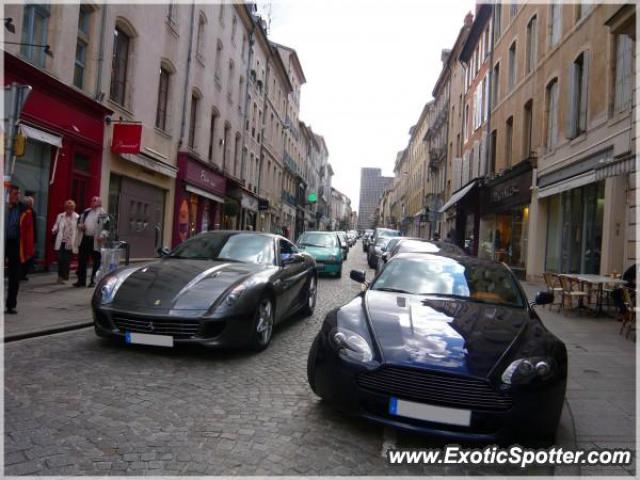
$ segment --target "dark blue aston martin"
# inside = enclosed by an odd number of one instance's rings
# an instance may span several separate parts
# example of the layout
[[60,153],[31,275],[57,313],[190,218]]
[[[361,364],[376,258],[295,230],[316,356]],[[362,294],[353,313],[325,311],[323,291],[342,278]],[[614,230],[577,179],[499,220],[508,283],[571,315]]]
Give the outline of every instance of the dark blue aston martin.
[[[443,437],[488,442],[530,441],[547,443],[554,439],[564,400],[567,374],[567,355],[565,345],[546,329],[529,303],[516,277],[502,264],[470,257],[441,254],[400,254],[393,257],[370,285],[365,282],[364,272],[352,271],[351,278],[364,284],[367,288],[349,303],[329,313],[311,347],[307,365],[309,385],[317,395],[348,413],[394,427]],[[538,304],[550,303],[552,296],[543,291],[535,299]]]

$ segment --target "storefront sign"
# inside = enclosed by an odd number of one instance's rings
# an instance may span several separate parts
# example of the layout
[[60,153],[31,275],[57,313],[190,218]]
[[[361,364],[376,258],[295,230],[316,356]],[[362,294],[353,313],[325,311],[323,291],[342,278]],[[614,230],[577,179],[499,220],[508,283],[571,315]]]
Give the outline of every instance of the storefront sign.
[[502,188],[497,188],[491,191],[491,202],[499,202],[506,199],[511,197],[519,193],[519,188],[515,185],[511,184],[505,186]]
[[142,124],[135,123],[117,123],[113,125],[112,147],[112,151],[116,153],[130,153],[135,154],[140,153],[142,128]]
[[483,194],[486,203],[483,202],[482,214],[498,213],[504,211],[520,206],[528,205],[531,200],[532,170],[530,164],[524,164],[498,178],[488,183],[485,187]]
[[226,194],[225,178],[200,163],[190,159],[184,154],[179,157],[179,177],[186,182],[222,197]]

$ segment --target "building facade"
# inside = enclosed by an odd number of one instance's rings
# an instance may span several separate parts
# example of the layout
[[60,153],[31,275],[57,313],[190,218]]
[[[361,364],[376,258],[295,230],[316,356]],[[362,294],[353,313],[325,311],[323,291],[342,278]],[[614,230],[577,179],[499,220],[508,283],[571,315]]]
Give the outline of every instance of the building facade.
[[381,169],[375,168],[361,168],[360,191],[358,217],[358,230],[362,230],[372,228],[375,221],[375,212],[381,195],[386,184],[392,181],[392,177],[383,177],[381,174]]

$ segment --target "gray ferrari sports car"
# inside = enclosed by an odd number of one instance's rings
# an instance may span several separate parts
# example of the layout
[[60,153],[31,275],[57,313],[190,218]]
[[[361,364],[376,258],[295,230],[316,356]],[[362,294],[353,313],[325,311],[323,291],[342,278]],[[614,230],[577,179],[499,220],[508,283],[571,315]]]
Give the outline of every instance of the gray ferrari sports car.
[[97,286],[92,301],[95,331],[98,336],[119,338],[127,343],[166,346],[195,343],[207,346],[248,346],[255,350],[263,350],[270,344],[274,324],[300,310],[310,315],[315,308],[317,292],[317,274],[315,260],[309,255],[300,251],[287,239],[278,235],[232,231],[214,231],[200,234],[180,244],[171,252],[164,252],[161,258],[150,263],[124,267],[104,277]]

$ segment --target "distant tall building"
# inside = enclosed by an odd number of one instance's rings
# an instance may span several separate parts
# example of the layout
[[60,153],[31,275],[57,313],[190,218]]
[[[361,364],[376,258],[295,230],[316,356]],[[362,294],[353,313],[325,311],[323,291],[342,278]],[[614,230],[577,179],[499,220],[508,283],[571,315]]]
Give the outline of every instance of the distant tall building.
[[380,168],[361,168],[361,178],[358,217],[358,230],[373,228],[375,221],[375,212],[378,205],[379,199],[383,192],[385,186],[393,180],[393,177],[382,177]]

